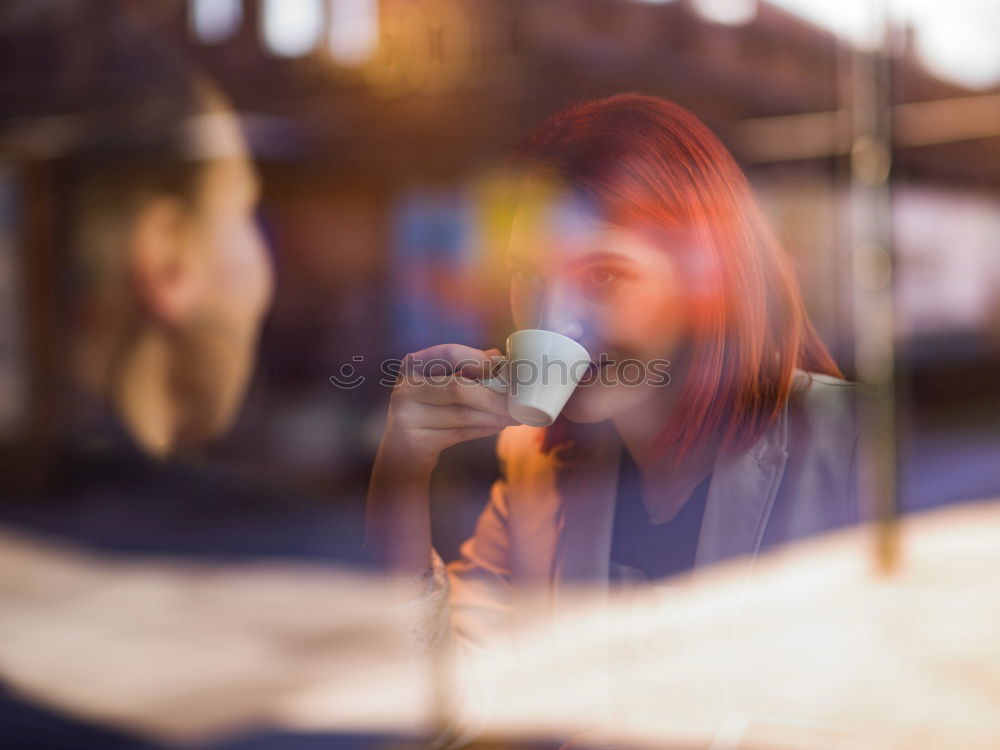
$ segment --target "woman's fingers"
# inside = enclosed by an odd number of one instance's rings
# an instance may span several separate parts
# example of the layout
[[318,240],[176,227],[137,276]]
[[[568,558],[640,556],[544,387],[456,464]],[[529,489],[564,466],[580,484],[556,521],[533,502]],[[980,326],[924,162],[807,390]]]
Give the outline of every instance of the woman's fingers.
[[497,349],[482,350],[458,344],[445,344],[431,347],[406,355],[401,366],[401,375],[421,375],[425,377],[446,377],[454,373],[459,373],[471,378],[481,378],[489,375],[493,364],[490,357],[500,353]]
[[493,365],[491,357],[499,353],[496,349],[484,351],[459,345],[451,344],[428,348],[409,355],[405,358],[391,398],[384,445],[388,440],[406,455],[414,456],[432,465],[440,451],[449,446],[463,441],[497,434],[506,427],[518,424],[508,415],[506,394],[499,394],[474,379],[488,376]]
[[508,415],[506,395],[497,393],[478,382],[458,375],[454,375],[444,379],[415,377],[411,387],[411,397],[418,402],[438,406],[457,404],[505,417]]

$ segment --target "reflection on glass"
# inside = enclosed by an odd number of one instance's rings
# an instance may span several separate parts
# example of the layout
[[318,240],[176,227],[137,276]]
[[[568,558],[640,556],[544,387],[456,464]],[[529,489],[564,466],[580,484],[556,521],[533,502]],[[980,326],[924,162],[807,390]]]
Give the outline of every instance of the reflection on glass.
[[264,42],[269,51],[278,56],[285,57],[299,57],[313,50],[319,41],[323,23],[323,12],[321,0],[265,0],[262,6],[262,26]]
[[243,12],[242,0],[192,0],[189,11],[191,29],[197,39],[206,44],[217,44],[225,41],[235,34],[242,20]]
[[361,65],[374,53],[378,43],[378,0],[329,0],[329,47],[331,55],[338,63],[348,66]]

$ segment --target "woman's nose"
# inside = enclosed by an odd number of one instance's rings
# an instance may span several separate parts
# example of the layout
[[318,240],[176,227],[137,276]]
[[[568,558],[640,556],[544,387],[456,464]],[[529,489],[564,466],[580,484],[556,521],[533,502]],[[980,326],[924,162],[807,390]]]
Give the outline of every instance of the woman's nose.
[[559,333],[580,342],[586,332],[586,327],[583,308],[577,294],[570,289],[555,287],[550,287],[546,292],[543,302],[538,327],[544,329]]

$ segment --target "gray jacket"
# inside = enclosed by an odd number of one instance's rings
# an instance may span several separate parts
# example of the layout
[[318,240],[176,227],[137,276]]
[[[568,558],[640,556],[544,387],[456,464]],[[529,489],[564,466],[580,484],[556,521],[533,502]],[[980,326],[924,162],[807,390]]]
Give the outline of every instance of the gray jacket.
[[[592,586],[607,586],[621,445],[611,425],[581,450],[545,453],[539,449],[540,428],[521,426],[505,429],[497,443],[501,472],[472,537],[462,546],[460,559],[448,565],[447,584],[452,626],[460,639],[478,644],[488,641],[492,630],[507,626],[519,585],[548,589],[554,616],[558,615],[560,596],[567,584],[586,582]],[[779,417],[760,440],[743,452],[719,455],[714,464],[696,554],[695,569],[735,557],[749,565],[760,550],[857,521],[855,456],[857,440],[854,386],[836,378],[797,371],[790,399]]]

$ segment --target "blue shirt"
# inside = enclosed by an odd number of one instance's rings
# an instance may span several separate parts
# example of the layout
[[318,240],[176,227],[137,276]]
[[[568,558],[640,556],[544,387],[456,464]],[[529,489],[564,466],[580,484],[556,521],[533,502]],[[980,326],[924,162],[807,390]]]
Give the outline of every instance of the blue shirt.
[[620,463],[612,542],[611,562],[641,571],[649,581],[685,572],[693,567],[711,476],[707,475],[696,487],[689,498],[673,518],[663,523],[655,524],[651,522],[642,498],[640,471],[628,451],[623,449]]

